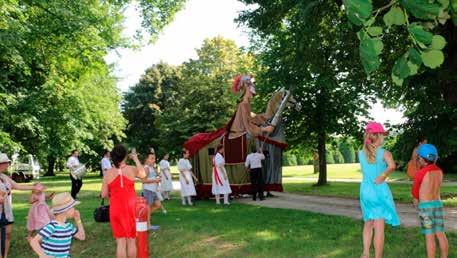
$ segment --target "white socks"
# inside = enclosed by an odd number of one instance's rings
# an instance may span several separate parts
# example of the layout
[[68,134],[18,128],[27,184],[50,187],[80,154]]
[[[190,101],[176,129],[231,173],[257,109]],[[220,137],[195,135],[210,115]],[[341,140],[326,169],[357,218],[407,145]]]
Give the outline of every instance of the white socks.
[[188,197],[182,197],[182,205],[186,205],[186,199],[188,203],[191,207],[193,204],[191,200],[191,196],[186,196]]
[[229,195],[228,194],[224,194],[224,204],[228,205],[229,204],[230,204],[228,200]]

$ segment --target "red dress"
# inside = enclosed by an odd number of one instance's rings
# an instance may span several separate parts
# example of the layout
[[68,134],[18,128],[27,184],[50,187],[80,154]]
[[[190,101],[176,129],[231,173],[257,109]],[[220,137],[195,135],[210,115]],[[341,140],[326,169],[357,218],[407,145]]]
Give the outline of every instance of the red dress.
[[110,221],[114,238],[135,238],[136,236],[135,205],[136,201],[136,194],[134,185],[134,181],[122,175],[121,171],[118,176],[108,185],[110,196]]

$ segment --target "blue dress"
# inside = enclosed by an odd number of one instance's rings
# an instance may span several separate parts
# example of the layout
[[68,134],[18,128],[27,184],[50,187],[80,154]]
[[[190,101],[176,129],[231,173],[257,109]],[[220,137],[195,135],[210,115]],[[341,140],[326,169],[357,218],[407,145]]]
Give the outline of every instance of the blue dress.
[[392,194],[387,183],[375,184],[375,179],[386,170],[387,164],[383,158],[385,150],[383,148],[379,148],[376,153],[376,163],[368,163],[366,156],[363,150],[358,152],[359,158],[361,166],[363,177],[360,187],[360,203],[364,221],[380,219],[384,219],[386,223],[395,226],[399,226],[400,222],[398,217],[393,199]]

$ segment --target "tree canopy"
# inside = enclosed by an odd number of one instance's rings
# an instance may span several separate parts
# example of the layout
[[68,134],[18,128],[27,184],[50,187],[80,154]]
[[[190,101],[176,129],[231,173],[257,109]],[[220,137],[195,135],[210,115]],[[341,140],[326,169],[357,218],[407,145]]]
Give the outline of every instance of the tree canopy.
[[[92,157],[97,157],[103,148],[109,147],[122,138],[125,122],[119,110],[120,97],[116,87],[116,81],[104,59],[109,50],[119,47],[131,47],[132,41],[121,37],[123,11],[132,1],[44,1],[1,1],[0,6],[0,98],[0,139],[1,151],[11,151],[15,149],[38,155],[41,161],[47,160],[49,174],[53,174],[54,165],[58,158],[63,158],[68,155],[71,149],[80,149],[86,162]],[[138,5],[143,17],[143,24],[153,38],[170,21],[183,4],[184,0],[140,0]]]

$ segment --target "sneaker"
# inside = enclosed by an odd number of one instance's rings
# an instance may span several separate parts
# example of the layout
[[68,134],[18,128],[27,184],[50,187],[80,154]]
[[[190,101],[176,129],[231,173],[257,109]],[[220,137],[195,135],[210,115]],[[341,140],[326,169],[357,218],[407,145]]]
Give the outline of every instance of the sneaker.
[[156,225],[151,225],[149,229],[149,230],[154,231],[156,231],[160,229],[160,226]]
[[167,210],[163,209],[162,212],[163,214],[167,214]]
[[231,204],[229,203],[225,203],[223,204],[229,206]]

